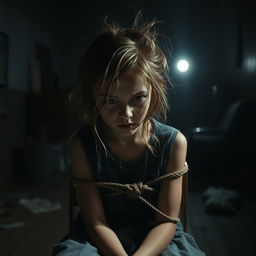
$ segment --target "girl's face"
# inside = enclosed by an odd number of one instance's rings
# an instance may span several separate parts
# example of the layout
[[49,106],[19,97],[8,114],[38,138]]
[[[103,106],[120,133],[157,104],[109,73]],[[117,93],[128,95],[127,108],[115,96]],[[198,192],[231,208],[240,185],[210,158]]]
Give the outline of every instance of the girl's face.
[[119,79],[118,85],[114,85],[111,90],[109,94],[105,97],[106,91],[99,91],[95,97],[96,103],[99,106],[103,105],[99,112],[101,118],[109,129],[108,130],[114,135],[120,137],[124,137],[133,135],[140,129],[143,122],[148,112],[150,106],[151,98],[151,86],[146,83],[144,79],[135,72],[130,71],[122,75]]

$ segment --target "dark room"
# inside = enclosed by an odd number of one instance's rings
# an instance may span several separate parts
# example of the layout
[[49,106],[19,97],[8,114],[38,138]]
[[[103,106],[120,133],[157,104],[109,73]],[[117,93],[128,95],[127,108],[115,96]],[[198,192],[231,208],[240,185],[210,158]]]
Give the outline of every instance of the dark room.
[[256,2],[252,0],[112,0],[84,1],[36,0],[14,1],[0,0],[0,256],[76,256],[81,255],[132,256],[204,256],[256,256],[256,231],[255,168],[253,161],[256,151]]

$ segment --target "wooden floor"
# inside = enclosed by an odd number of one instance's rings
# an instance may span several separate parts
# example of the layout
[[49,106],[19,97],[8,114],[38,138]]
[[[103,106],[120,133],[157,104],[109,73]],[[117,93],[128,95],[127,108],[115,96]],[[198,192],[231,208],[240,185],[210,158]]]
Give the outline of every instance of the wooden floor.
[[[9,190],[11,193],[26,192],[34,196],[46,197],[53,200],[59,200],[63,206],[63,209],[50,213],[44,213],[33,215],[29,213],[24,209],[12,203],[7,207],[11,214],[9,217],[0,217],[0,223],[9,223],[19,220],[28,223],[25,227],[9,229],[0,229],[0,256],[50,256],[53,245],[59,241],[68,230],[67,197],[68,196],[67,185],[63,184],[62,186],[48,186],[8,185],[2,186],[0,190],[1,194]],[[197,242],[200,248],[205,251],[207,256],[252,256],[256,255],[256,241],[255,236],[256,224],[255,220],[256,214],[256,207],[255,200],[246,196],[243,197],[241,208],[235,216],[220,216],[205,214],[201,199],[202,189],[190,189],[189,194],[189,227]]]
[[0,217],[0,223],[11,223],[17,221],[22,221],[28,223],[24,227],[8,229],[0,229],[0,256],[50,256],[53,245],[59,241],[63,235],[67,233],[68,229],[67,198],[68,195],[67,190],[67,186],[47,186],[39,185],[35,186],[27,185],[6,185],[1,188],[1,192],[5,191],[9,191],[13,194],[24,192],[35,197],[47,198],[51,200],[58,200],[62,205],[62,209],[49,213],[32,214],[27,211],[13,202],[15,200],[10,200],[11,202],[9,206],[4,208],[12,214],[8,217]]
[[189,196],[189,219],[192,232],[198,243],[200,248],[205,252],[207,256],[256,256],[256,238],[255,234],[256,226],[256,204],[254,198],[249,198],[245,195],[242,196],[241,207],[234,216],[212,215],[205,213],[201,198],[202,191],[190,191]]

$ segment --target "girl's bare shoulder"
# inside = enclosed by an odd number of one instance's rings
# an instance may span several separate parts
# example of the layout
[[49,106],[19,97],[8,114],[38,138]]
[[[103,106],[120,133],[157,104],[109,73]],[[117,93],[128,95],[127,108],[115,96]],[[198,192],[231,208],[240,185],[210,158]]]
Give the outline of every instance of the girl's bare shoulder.
[[185,136],[182,132],[179,131],[176,136],[175,141],[175,142],[174,146],[177,147],[187,147],[187,140]]

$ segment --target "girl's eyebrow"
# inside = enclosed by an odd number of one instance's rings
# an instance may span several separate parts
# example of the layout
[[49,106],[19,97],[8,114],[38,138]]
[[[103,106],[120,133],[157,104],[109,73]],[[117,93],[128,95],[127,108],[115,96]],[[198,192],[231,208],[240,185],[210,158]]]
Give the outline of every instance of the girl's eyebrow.
[[147,90],[144,90],[137,92],[131,94],[134,96],[142,94],[146,94],[149,92]]
[[98,96],[102,97],[106,97],[117,98],[117,96],[108,95],[104,94],[101,94]]
[[[145,90],[143,90],[138,92],[132,93],[132,96],[134,96],[142,94],[147,94],[147,91]],[[114,96],[110,94],[108,95],[107,96],[108,97],[115,98],[119,98],[116,96]],[[101,97],[104,97],[107,95],[103,94],[98,95]]]

